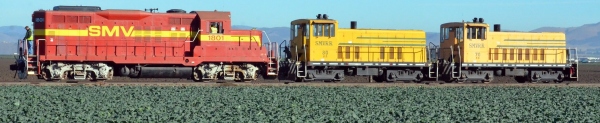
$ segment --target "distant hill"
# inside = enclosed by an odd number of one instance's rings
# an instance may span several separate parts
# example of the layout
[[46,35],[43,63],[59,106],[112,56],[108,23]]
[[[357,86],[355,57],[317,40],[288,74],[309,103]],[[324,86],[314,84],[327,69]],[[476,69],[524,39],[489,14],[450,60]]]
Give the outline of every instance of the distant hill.
[[25,31],[23,26],[0,26],[0,54],[12,54],[16,52],[16,48],[17,44],[16,45],[17,40],[23,38],[25,34]]
[[10,41],[14,42],[19,39],[23,37],[25,33],[24,27],[22,26],[0,26],[0,42],[6,41]]
[[[562,27],[541,27],[530,32],[563,32],[567,34],[568,47],[577,47],[581,49],[590,48],[600,48],[600,45],[596,45],[597,42],[600,41],[600,22],[595,24],[587,24],[577,27],[570,27],[566,28]],[[13,54],[16,50],[16,46],[15,42],[24,36],[25,32],[22,26],[0,26],[0,54]],[[272,27],[268,28],[258,28],[256,29],[265,31],[268,36],[264,36],[262,40],[266,41],[270,38],[270,41],[281,42],[284,40],[289,40],[289,36],[290,32],[289,27]],[[427,36],[427,42],[430,43],[430,42],[437,45],[439,44],[439,32],[426,32]],[[255,28],[251,26],[239,25],[235,25],[231,28],[238,29],[250,29]]]
[[543,31],[549,32],[547,31],[554,32],[563,32],[567,35],[567,39],[569,46],[581,48],[600,48],[600,45],[596,45],[600,40],[600,22],[593,24],[585,24],[581,26],[577,27],[570,27],[566,28],[558,27],[542,27],[531,31],[534,32],[545,32]]
[[[263,35],[263,39],[265,42],[269,40],[273,42],[281,42],[284,40],[289,40],[290,28],[288,27],[273,27],[269,28],[256,28],[257,30],[261,30],[265,32],[267,35]],[[250,29],[255,28],[250,26],[237,25],[233,25],[232,28],[235,29]],[[268,39],[267,37],[268,36]]]

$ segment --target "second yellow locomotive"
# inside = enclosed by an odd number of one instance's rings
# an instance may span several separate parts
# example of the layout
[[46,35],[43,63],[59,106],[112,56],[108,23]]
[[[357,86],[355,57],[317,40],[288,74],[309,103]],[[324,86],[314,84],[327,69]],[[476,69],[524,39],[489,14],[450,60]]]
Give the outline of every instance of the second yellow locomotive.
[[380,29],[360,29],[356,28],[356,22],[352,20],[350,29],[339,28],[337,20],[329,19],[325,13],[322,17],[319,13],[316,19],[298,19],[291,22],[291,29],[290,46],[285,48],[288,55],[287,59],[289,71],[288,75],[295,78],[298,81],[323,80],[328,81],[342,81],[346,75],[363,75],[374,76],[374,80],[385,81],[421,81],[425,76],[426,72],[430,72],[427,55],[426,36],[424,30],[402,30]]
[[490,32],[488,24],[484,23],[482,18],[474,18],[472,22],[451,22],[442,24],[440,28],[440,46],[439,63],[433,66],[440,66],[435,70],[439,70],[440,79],[449,82],[492,82],[495,76],[514,76],[517,81],[543,82],[572,80],[577,81],[577,62],[576,49],[570,49],[566,47],[566,37],[564,33],[558,32],[511,32],[501,31],[499,24],[494,25],[494,30]]

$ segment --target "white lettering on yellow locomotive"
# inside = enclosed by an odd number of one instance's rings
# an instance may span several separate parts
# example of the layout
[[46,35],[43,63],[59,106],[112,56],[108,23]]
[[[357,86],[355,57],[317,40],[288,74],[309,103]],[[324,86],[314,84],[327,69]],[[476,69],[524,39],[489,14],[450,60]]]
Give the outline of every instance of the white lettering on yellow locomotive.
[[133,33],[134,26],[130,26],[128,30],[125,29],[125,26],[113,26],[112,28],[108,26],[90,26],[88,30],[89,34],[87,35],[92,36],[109,36],[111,37],[116,36],[119,37],[122,32],[123,36],[130,37]]
[[469,43],[469,48],[485,48],[483,43]]

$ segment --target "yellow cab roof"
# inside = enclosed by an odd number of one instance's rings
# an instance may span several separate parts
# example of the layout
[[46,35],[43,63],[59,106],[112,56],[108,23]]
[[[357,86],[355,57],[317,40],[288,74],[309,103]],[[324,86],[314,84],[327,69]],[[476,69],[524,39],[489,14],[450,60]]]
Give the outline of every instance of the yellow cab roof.
[[317,23],[337,23],[337,21],[332,19],[297,19],[295,20],[294,20],[290,23],[293,24],[297,24],[309,22],[311,21]]
[[486,27],[490,26],[486,23],[481,23],[465,22],[447,22],[449,23],[445,23],[440,26],[443,27],[454,27],[458,26],[462,27],[467,26],[482,26]]

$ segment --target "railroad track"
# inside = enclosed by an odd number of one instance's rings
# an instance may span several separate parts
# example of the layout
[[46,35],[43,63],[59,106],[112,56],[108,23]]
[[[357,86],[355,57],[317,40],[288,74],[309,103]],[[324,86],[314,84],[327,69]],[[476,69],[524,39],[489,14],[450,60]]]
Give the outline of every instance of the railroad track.
[[331,87],[341,86],[342,87],[358,87],[362,86],[367,87],[437,87],[441,86],[445,87],[478,86],[482,87],[489,86],[506,86],[529,87],[533,86],[554,87],[600,87],[600,83],[404,83],[400,82],[390,83],[370,83],[366,82],[342,83],[318,82],[298,82],[294,83],[274,82],[128,82],[111,81],[107,82],[0,82],[0,86],[21,85],[55,86],[76,86],[80,85],[87,86],[308,86]]
[[142,78],[138,79],[125,77],[114,77],[113,80],[102,82],[78,81],[80,82],[70,81],[49,82],[42,80],[30,78],[31,79],[2,82],[0,82],[1,86],[8,85],[70,85],[68,86],[77,85],[110,86],[134,85],[137,86],[360,86],[379,87],[402,86],[587,86],[600,87],[600,82],[588,82],[584,81],[576,82],[550,83],[518,83],[509,77],[497,77],[494,82],[490,83],[445,83],[441,81],[431,81],[418,83],[410,82],[368,82],[368,77],[358,76],[348,76],[343,82],[324,82],[320,81],[304,82],[294,82],[290,80],[267,80],[261,79],[251,82],[238,82],[222,81],[194,82],[188,79]]

